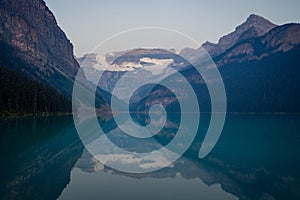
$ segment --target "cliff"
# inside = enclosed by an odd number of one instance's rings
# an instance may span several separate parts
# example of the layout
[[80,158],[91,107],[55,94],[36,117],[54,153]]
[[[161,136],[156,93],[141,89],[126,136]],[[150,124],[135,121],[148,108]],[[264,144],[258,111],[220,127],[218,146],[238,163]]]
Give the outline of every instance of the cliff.
[[42,0],[1,0],[0,5],[0,35],[1,53],[0,62],[3,67],[11,68],[18,71],[21,71],[31,77],[42,82],[46,83],[64,93],[71,94],[71,86],[77,72],[79,66],[73,55],[73,46],[67,38],[65,34],[58,25],[53,14]]

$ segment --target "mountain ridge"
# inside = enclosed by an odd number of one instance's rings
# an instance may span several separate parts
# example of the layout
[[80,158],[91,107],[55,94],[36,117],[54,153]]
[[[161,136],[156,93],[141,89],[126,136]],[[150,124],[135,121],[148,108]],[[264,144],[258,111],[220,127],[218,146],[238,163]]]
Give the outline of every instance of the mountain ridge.
[[294,23],[288,23],[290,24],[285,24],[274,28],[262,36],[250,38],[249,40],[245,40],[237,43],[230,48],[225,51],[221,54],[213,58],[219,67],[228,63],[248,61],[253,60],[259,60],[272,54],[279,52],[286,52],[294,48],[300,44],[300,24]]
[[242,40],[246,40],[253,37],[257,37],[263,35],[269,31],[273,28],[277,26],[268,20],[260,16],[253,14],[251,14],[247,19],[247,20],[240,25],[236,27],[234,31],[228,34],[221,37],[218,41],[218,43],[214,44],[209,42],[205,42],[202,46],[211,56],[211,57],[215,57],[219,55],[229,48],[231,47],[238,42]]

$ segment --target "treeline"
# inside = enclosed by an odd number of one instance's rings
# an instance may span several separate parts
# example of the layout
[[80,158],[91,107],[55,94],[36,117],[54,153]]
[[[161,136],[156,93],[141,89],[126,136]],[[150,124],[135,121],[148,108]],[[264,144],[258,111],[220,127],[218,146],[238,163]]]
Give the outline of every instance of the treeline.
[[19,72],[0,66],[0,111],[1,115],[14,114],[42,114],[64,112],[62,113],[71,112],[72,108],[70,100],[60,93],[54,89],[39,82]]

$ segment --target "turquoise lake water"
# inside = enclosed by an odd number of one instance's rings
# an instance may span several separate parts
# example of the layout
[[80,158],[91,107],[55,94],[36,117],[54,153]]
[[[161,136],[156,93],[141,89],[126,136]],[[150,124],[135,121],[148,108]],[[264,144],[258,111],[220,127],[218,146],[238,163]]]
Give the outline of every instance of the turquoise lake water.
[[[46,117],[36,117],[0,118],[1,137],[0,144],[1,163],[0,184],[0,199],[153,199],[300,199],[300,115],[274,115],[268,114],[254,115],[228,114],[222,134],[214,149],[203,159],[196,158],[199,149],[197,140],[184,155],[170,166],[157,171],[144,174],[133,174],[121,172],[105,166],[90,155],[81,142],[74,125],[72,116]],[[201,119],[205,122],[209,119],[205,116]],[[205,125],[199,129],[206,130]],[[202,138],[201,134],[196,140]]]

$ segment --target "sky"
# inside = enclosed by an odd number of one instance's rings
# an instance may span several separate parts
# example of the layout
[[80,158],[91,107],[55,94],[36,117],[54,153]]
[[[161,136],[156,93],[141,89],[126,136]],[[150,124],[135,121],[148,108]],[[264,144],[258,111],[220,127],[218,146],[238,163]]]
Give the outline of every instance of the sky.
[[[282,24],[292,22],[300,22],[300,0],[267,0],[263,1],[259,0],[246,1],[234,0],[221,1],[209,0],[104,0],[45,0],[47,5],[54,14],[59,25],[64,31],[73,44],[76,56],[80,57],[85,54],[95,51],[101,53],[105,53],[133,48],[134,47],[149,47],[172,48],[179,50],[185,47],[194,47],[207,41],[216,43],[220,37],[233,31],[235,27],[245,21],[248,16],[253,13],[262,16],[276,24]],[[149,27],[144,29],[141,27]]]

